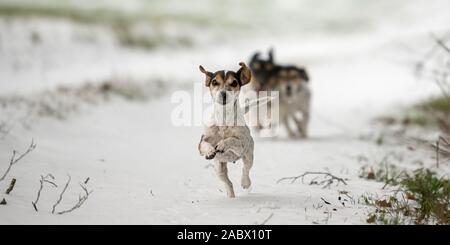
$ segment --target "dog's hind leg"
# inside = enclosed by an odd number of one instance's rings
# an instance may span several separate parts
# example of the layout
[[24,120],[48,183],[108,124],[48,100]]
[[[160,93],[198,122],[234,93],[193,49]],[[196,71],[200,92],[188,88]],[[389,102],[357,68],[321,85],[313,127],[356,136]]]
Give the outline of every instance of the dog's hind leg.
[[226,162],[222,162],[216,161],[215,164],[215,169],[218,176],[220,180],[224,182],[227,194],[228,197],[232,198],[236,197],[235,196],[233,188],[233,185],[228,176],[227,164]]
[[282,120],[282,123],[285,127],[289,137],[292,138],[296,137],[295,136],[295,134],[294,130],[292,130],[289,123],[289,119],[287,115],[283,116],[281,120]]
[[294,117],[294,120],[297,126],[300,136],[300,137],[305,138],[307,137],[307,129],[310,117],[309,112],[309,110],[303,110],[302,113],[302,120],[300,120]]
[[253,154],[251,153],[247,153],[249,154],[244,155],[242,159],[243,161],[243,165],[241,181],[241,185],[243,189],[247,189],[251,186],[251,182],[249,174],[251,168],[253,164]]

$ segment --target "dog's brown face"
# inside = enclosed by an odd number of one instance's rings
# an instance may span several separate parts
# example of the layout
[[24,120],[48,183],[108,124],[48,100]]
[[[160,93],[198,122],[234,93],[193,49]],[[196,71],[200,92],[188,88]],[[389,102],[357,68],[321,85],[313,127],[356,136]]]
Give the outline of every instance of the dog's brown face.
[[206,75],[205,86],[209,87],[210,93],[215,103],[223,105],[233,102],[238,98],[241,87],[249,83],[251,79],[251,72],[249,68],[242,62],[238,64],[242,67],[237,71],[238,72],[221,70],[213,73],[205,70],[202,66],[199,66],[200,71]]
[[309,79],[304,69],[295,67],[287,67],[279,70],[277,74],[278,89],[280,93],[280,99],[284,100],[289,102],[302,90],[303,86]]
[[256,91],[266,90],[269,89],[268,86],[269,81],[275,68],[275,65],[273,61],[273,50],[270,50],[268,56],[270,57],[266,60],[260,58],[260,53],[258,52],[253,55],[250,60],[249,65],[252,71],[254,76],[254,80],[253,87]]

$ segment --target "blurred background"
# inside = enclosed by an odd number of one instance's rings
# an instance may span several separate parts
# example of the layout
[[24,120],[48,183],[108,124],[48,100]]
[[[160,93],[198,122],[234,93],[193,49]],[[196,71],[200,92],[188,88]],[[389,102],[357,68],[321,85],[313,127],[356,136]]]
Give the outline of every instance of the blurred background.
[[[36,150],[11,169],[19,184],[13,195],[5,197],[12,205],[0,210],[0,223],[77,223],[252,224],[270,221],[279,224],[369,223],[382,222],[360,211],[369,207],[357,202],[324,206],[323,201],[338,200],[334,183],[326,189],[313,182],[306,184],[275,184],[278,178],[308,171],[329,171],[350,180],[348,185],[338,187],[356,199],[367,192],[382,194],[392,178],[391,165],[402,171],[426,167],[443,174],[449,173],[450,141],[442,141],[441,156],[433,143],[442,135],[450,135],[450,83],[448,77],[450,69],[450,0],[336,0],[332,1],[314,0],[96,0],[0,0],[0,166],[6,166],[14,149],[24,151],[33,138],[37,144]],[[198,154],[197,146],[201,133],[201,127],[174,127],[170,119],[174,105],[170,99],[174,90],[193,91],[194,84],[204,82],[204,75],[197,70],[200,64],[209,70],[236,70],[240,61],[248,62],[255,50],[265,54],[270,48],[274,49],[276,63],[304,66],[309,73],[312,102],[309,138],[305,140],[261,139],[255,135],[255,194],[246,196],[239,194],[239,201],[225,203],[211,164]],[[77,215],[59,218],[44,210],[37,219],[30,203],[35,197],[39,175],[53,172],[62,187],[68,172],[79,182],[90,178],[95,197],[79,210]],[[56,191],[50,199],[44,199],[40,205],[50,207],[56,197]],[[232,165],[230,175],[237,179],[241,169]],[[447,190],[445,223],[449,221]],[[70,194],[76,200],[77,190]],[[6,187],[9,175],[2,184]]]
[[350,115],[362,116],[370,107],[373,115],[377,109],[385,110],[387,105],[395,103],[409,103],[439,91],[438,87],[428,81],[419,81],[414,75],[415,67],[433,45],[432,33],[438,36],[446,35],[450,21],[450,2],[445,0],[388,1],[350,0],[328,1],[302,0],[259,1],[255,0],[206,1],[144,0],[119,1],[19,0],[0,0],[0,93],[26,93],[48,89],[63,85],[75,85],[116,80],[150,81],[172,86],[188,86],[203,79],[197,68],[200,63],[210,70],[223,69],[236,69],[238,61],[247,61],[253,52],[274,48],[276,63],[304,65],[312,76],[313,107],[324,114],[336,112],[336,107],[353,108],[357,103],[362,112],[351,111]]
[[[59,84],[93,82],[116,77],[133,77],[137,79],[159,79],[171,84],[188,83],[201,79],[196,69],[199,63],[212,70],[224,67],[236,67],[239,61],[247,61],[252,53],[257,50],[264,51],[274,46],[276,62],[291,63],[308,66],[312,77],[312,85],[322,97],[328,97],[332,93],[352,93],[350,104],[358,97],[373,99],[377,102],[392,102],[389,98],[379,101],[380,97],[411,98],[410,96],[423,94],[425,88],[420,84],[407,84],[413,80],[401,73],[402,68],[411,69],[433,41],[428,34],[433,32],[441,36],[448,28],[450,3],[445,0],[388,1],[350,0],[328,1],[301,0],[259,1],[218,1],[133,0],[128,1],[10,0],[0,0],[0,92],[22,92],[51,87]],[[351,96],[341,96],[340,101],[345,99]]]

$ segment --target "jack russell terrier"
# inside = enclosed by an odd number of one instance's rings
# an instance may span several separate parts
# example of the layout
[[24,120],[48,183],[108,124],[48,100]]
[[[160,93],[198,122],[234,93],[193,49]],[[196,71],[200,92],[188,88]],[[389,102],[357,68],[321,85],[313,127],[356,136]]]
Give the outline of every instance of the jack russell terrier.
[[251,186],[251,182],[249,172],[253,164],[254,141],[245,122],[244,113],[240,107],[238,99],[241,87],[249,83],[251,79],[252,74],[249,68],[242,62],[238,64],[242,67],[237,72],[222,70],[214,72],[210,72],[199,66],[200,71],[206,76],[205,82],[205,86],[208,87],[214,103],[214,109],[210,119],[205,128],[198,147],[201,156],[205,156],[206,160],[214,159],[216,172],[220,180],[224,182],[228,197],[233,198],[235,197],[233,185],[228,176],[227,163],[236,161],[242,158],[243,164],[241,183],[242,188],[247,189]]

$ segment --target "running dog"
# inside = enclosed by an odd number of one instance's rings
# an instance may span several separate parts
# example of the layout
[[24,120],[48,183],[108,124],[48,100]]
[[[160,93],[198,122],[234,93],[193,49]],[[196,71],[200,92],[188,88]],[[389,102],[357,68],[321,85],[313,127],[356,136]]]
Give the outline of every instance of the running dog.
[[249,174],[251,168],[253,164],[253,158],[254,142],[249,129],[245,123],[244,114],[240,107],[238,97],[242,86],[246,85],[250,82],[252,74],[249,68],[241,61],[239,70],[235,72],[223,70],[212,72],[206,70],[201,66],[199,66],[200,71],[205,75],[205,86],[208,87],[214,103],[214,109],[210,120],[207,124],[202,135],[198,148],[201,156],[205,156],[206,159],[213,159],[215,163],[215,170],[220,180],[224,182],[228,198],[234,198],[235,194],[233,189],[233,185],[228,176],[227,163],[236,161],[242,158],[243,164],[241,183],[242,188],[247,189],[251,186],[251,182]]
[[[252,87],[256,92],[265,91],[279,91],[279,96],[280,116],[281,122],[287,130],[289,137],[296,137],[303,138],[307,137],[307,127],[309,122],[311,93],[308,83],[309,81],[309,76],[305,68],[292,65],[279,65],[274,62],[273,48],[268,51],[268,59],[260,59],[260,52],[256,52],[251,58],[249,63],[254,75],[252,82]],[[262,127],[258,117],[258,121],[256,129],[260,130]],[[294,128],[289,124],[290,120],[295,124]],[[268,107],[272,106],[269,102]]]
[[[294,66],[285,66],[280,68],[275,77],[275,90],[279,92],[279,112],[280,120],[286,129],[290,138],[307,138],[307,131],[310,115],[310,109],[311,93],[308,84],[309,78],[305,70],[305,69]],[[293,121],[294,126],[290,125],[290,121]]]

